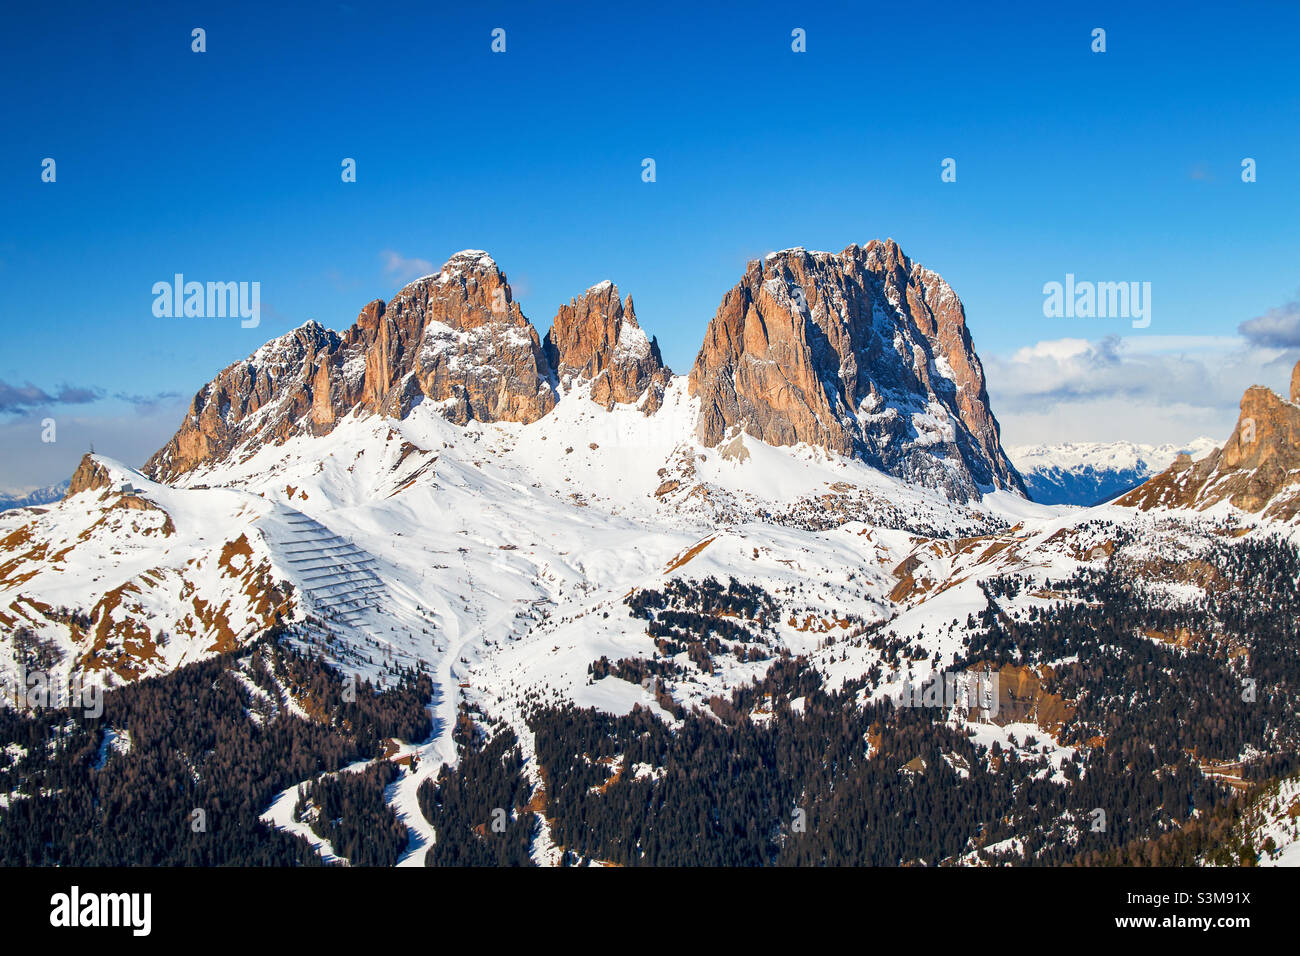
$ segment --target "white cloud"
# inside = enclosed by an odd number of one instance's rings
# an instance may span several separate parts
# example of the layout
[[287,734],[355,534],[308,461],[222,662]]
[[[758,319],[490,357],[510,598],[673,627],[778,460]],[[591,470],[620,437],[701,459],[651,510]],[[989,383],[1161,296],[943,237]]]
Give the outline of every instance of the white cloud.
[[1262,315],[1245,321],[1239,327],[1240,333],[1252,342],[1261,346],[1279,348],[1300,348],[1300,301],[1291,301],[1279,307],[1270,309]]
[[384,270],[390,277],[403,282],[431,274],[435,271],[435,267],[431,261],[420,258],[407,258],[392,250],[386,250],[381,253],[381,258],[384,263]]
[[1031,444],[1040,442],[1129,440],[1144,442],[1182,442],[1201,436],[1225,440],[1237,420],[1241,395],[1251,384],[1264,384],[1285,395],[1297,354],[1292,350],[1260,347],[1249,340],[1218,336],[1113,336],[1094,341],[1072,338],[1045,340],[1019,349],[1009,357],[993,356],[983,360],[994,412],[1002,426],[1004,444]]

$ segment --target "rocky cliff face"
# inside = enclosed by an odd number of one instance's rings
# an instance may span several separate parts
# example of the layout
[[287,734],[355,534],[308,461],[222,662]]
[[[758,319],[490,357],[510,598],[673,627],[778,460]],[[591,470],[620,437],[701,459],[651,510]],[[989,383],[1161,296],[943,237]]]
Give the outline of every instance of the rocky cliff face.
[[94,456],[87,452],[82,458],[77,468],[69,480],[69,485],[64,497],[69,498],[83,491],[107,488],[111,483],[111,478],[107,470],[95,460]]
[[[807,443],[861,459],[895,475],[968,500],[989,488],[1023,489],[1020,478],[1004,454],[960,301],[940,276],[912,263],[891,240],[832,254],[790,250],[751,264],[742,281],[725,296],[690,375],[690,391],[700,399],[699,437],[711,447],[739,429],[776,446]],[[325,435],[350,412],[402,418],[419,402],[428,402],[452,422],[485,421],[535,422],[555,407],[559,385],[589,382],[591,398],[606,408],[629,403],[650,414],[659,409],[671,377],[657,346],[639,326],[632,303],[610,282],[601,283],[559,309],[544,345],[514,299],[506,277],[486,252],[466,251],[453,256],[438,274],[415,280],[389,301],[369,302],[352,327],[340,335],[311,321],[225,369],[196,395],[179,432],[144,467],[149,477],[170,482],[209,462],[252,456],[259,448],[300,434]]]
[[698,433],[704,444],[715,445],[738,429],[777,446],[804,443],[860,458],[892,474],[946,491],[962,500],[978,495],[981,487],[1023,490],[1020,479],[1001,447],[998,426],[991,413],[982,368],[972,346],[960,300],[940,276],[911,262],[893,240],[873,241],[864,248],[853,244],[838,255],[791,249],[752,263],[740,283],[724,296],[690,376],[690,391],[702,401]]
[[615,404],[637,404],[645,400],[641,407],[647,415],[661,407],[664,389],[671,378],[671,371],[664,367],[657,340],[649,339],[638,324],[630,294],[623,304],[616,285],[606,280],[559,309],[544,344],[545,353],[561,384],[567,385],[582,380],[591,381],[591,399],[609,410]]
[[[337,334],[311,322],[264,346],[246,360],[230,365],[197,393],[178,432],[144,467],[145,473],[158,480],[173,479],[207,461],[221,460],[248,439],[261,433],[267,441],[282,441],[301,430],[320,435],[329,431],[335,415],[328,388],[331,367],[342,354],[343,341]],[[327,391],[318,395],[315,388],[323,381]]]
[[462,424],[470,420],[532,422],[548,412],[556,401],[550,368],[535,330],[516,304],[504,274],[486,253],[468,250],[452,257],[439,273],[411,282],[387,303],[377,299],[363,308],[356,323],[342,336],[311,322],[267,344],[246,360],[229,366],[195,396],[185,421],[175,437],[146,464],[144,472],[159,480],[174,479],[204,462],[225,458],[240,448],[279,442],[299,433],[327,434],[340,418],[355,410],[403,418],[419,400],[436,401],[445,417]]
[[1121,499],[1120,504],[1147,509],[1158,507],[1189,507],[1203,509],[1225,500],[1242,510],[1285,521],[1300,515],[1300,362],[1291,377],[1291,401],[1286,401],[1266,387],[1253,386],[1244,393],[1238,423],[1224,447],[1195,462],[1183,455],[1171,467]]

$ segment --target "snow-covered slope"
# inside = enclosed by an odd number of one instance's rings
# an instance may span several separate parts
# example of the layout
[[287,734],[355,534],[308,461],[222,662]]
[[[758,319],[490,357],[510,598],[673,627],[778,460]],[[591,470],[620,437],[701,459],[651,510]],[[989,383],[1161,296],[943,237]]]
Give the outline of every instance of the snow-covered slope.
[[[1083,567],[1186,553],[1222,536],[1226,521],[1250,535],[1276,530],[1268,521],[1223,504],[1210,514],[1142,510],[1111,505],[1088,509],[1040,505],[1006,492],[964,505],[818,448],[770,446],[748,436],[705,448],[691,432],[695,403],[679,377],[667,386],[658,413],[586,401],[581,383],[536,423],[451,423],[429,403],[417,403],[403,420],[352,413],[325,436],[298,435],[233,462],[201,465],[169,487],[102,457],[82,466],[95,484],[42,511],[0,514],[0,623],[30,636],[0,644],[0,668],[8,685],[38,652],[58,682],[76,673],[111,684],[162,672],[247,641],[278,620],[294,623],[293,636],[351,672],[385,683],[398,665],[426,667],[435,680],[433,737],[401,744],[419,763],[395,783],[388,798],[413,835],[404,863],[419,865],[433,835],[417,806],[418,785],[458,756],[450,733],[462,703],[510,723],[528,757],[533,743],[524,715],[536,699],[565,700],[617,713],[642,705],[671,723],[678,708],[700,706],[764,675],[776,655],[804,655],[833,689],[883,663],[882,650],[862,638],[880,624],[924,649],[907,674],[887,675],[870,694],[895,696],[961,652],[966,620],[988,606],[982,583],[1013,572],[1039,583],[1002,602],[1005,613],[1018,616],[1055,600],[1047,584]],[[754,625],[759,644],[711,654],[704,667],[686,651],[666,656],[626,602],[631,595],[711,578],[762,588],[773,609]],[[671,667],[659,689],[614,673],[592,674],[594,663],[652,660]]]
[[[974,617],[989,612],[993,579],[1017,575],[993,611],[1025,618],[1064,599],[1051,582],[1111,565],[1182,602],[1202,596],[1201,584],[1178,577],[1180,567],[1216,541],[1299,531],[1267,510],[1217,498],[1199,510],[1164,499],[1084,508],[1037,503],[1017,494],[1018,480],[965,497],[939,483],[910,480],[818,443],[770,444],[732,422],[701,433],[701,395],[659,366],[626,369],[597,396],[583,368],[613,367],[559,335],[571,374],[551,378],[542,346],[521,331],[521,312],[496,312],[477,278],[463,276],[464,296],[420,286],[426,309],[492,336],[494,354],[519,346],[507,375],[489,361],[464,368],[453,352],[423,366],[409,352],[414,343],[441,341],[440,319],[412,318],[405,299],[370,307],[348,338],[304,327],[248,362],[233,364],[197,398],[191,415],[146,475],[105,458],[86,456],[61,503],[0,513],[0,679],[11,689],[37,669],[59,686],[81,677],[111,685],[154,675],[244,644],[275,626],[352,674],[386,685],[400,669],[424,668],[434,680],[431,739],[398,744],[418,766],[393,783],[387,797],[412,834],[404,863],[418,865],[434,835],[417,802],[419,785],[459,756],[452,732],[462,705],[510,725],[526,758],[536,755],[526,715],[538,701],[569,702],[622,714],[639,704],[671,723],[759,679],[784,658],[803,657],[830,691],[875,672],[862,698],[895,697],[961,656]],[[1016,461],[1026,473],[1105,483],[1105,475],[1150,473],[1179,449],[1074,445],[1023,451]],[[684,641],[653,636],[637,600],[688,600],[734,580],[759,608],[714,630],[697,615]],[[576,326],[611,329],[610,315],[574,304]],[[267,813],[283,825],[288,790]],[[479,277],[506,289],[494,265]],[[1267,486],[1293,489],[1289,470]]]
[[[540,618],[621,598],[629,588],[658,579],[678,555],[707,538],[714,552],[699,564],[722,576],[738,571],[716,555],[745,553],[744,570],[786,587],[824,573],[849,574],[867,552],[880,567],[908,548],[911,536],[977,534],[1006,527],[1034,506],[1013,495],[1004,496],[1017,512],[1003,515],[998,495],[971,506],[954,505],[938,492],[914,488],[858,462],[808,447],[775,448],[748,437],[708,450],[690,436],[695,410],[681,377],[672,383],[654,417],[626,405],[607,411],[578,392],[539,422],[455,425],[424,403],[403,419],[350,415],[327,437],[298,436],[231,464],[203,465],[169,487],[105,458],[93,459],[103,481],[38,514],[19,511],[0,516],[0,624],[28,628],[57,647],[61,672],[87,670],[112,682],[160,672],[252,637],[277,617],[311,623],[339,662],[381,680],[387,664],[443,661],[447,681],[458,684],[479,658],[537,628]],[[826,592],[870,619],[887,614],[881,600],[894,583],[885,573],[876,581]],[[877,527],[872,546],[849,547],[844,527]]]
[[[825,639],[825,621],[844,631],[891,619],[894,629],[932,632],[944,658],[959,637],[946,628],[983,604],[978,582],[1013,569],[1058,574],[1110,554],[1091,521],[1159,523],[1164,518],[1113,506],[1085,511],[1040,505],[1008,493],[965,506],[819,448],[774,448],[746,435],[717,448],[703,448],[689,430],[695,405],[680,377],[668,386],[658,414],[562,399],[551,414],[534,423],[452,423],[423,403],[402,420],[352,414],[325,437],[297,436],[231,464],[203,465],[168,487],[101,457],[107,487],[83,491],[40,514],[13,512],[0,517],[0,612],[7,627],[25,626],[57,648],[60,673],[83,670],[112,682],[164,671],[250,638],[276,620],[294,621],[343,667],[382,682],[394,664],[429,664],[438,676],[448,727],[459,697],[481,697],[497,710],[530,688],[549,687],[581,703],[627,708],[646,693],[617,679],[586,683],[591,661],[652,655],[653,643],[622,601],[629,593],[674,579],[735,578],[764,587],[781,608],[770,638],[794,654],[814,654]],[[697,702],[758,675],[767,665],[726,658],[713,673],[692,675],[673,689],[682,702]],[[829,674],[859,676],[871,657],[848,653],[827,665]],[[18,651],[7,645],[7,670],[17,671]]]
[[64,687],[73,674],[111,685],[170,670],[228,648],[274,623],[277,614],[288,614],[293,604],[256,524],[272,507],[265,499],[250,493],[223,489],[187,491],[158,484],[107,458],[89,459],[100,483],[47,508],[0,513],[0,624],[11,637],[0,656],[0,673],[9,687],[22,669],[47,671],[51,681]]
[[1197,460],[1217,447],[1217,443],[1208,438],[1198,438],[1183,445],[1169,443],[1154,445],[1129,442],[1077,442],[1016,446],[1007,449],[1009,456],[1024,480],[1032,499],[1045,504],[1065,504],[1088,506],[1111,500],[1168,467],[1179,454],[1186,453]]

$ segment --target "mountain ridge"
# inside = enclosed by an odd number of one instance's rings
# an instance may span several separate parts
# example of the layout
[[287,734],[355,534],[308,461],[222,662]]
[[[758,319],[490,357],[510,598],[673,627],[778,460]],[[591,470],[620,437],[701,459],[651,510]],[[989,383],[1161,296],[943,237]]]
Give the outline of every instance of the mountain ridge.
[[[911,262],[893,240],[875,240],[837,255],[795,249],[771,255],[725,296],[687,382],[702,406],[695,429],[709,447],[743,432],[774,445],[807,445],[866,461],[886,473],[942,490],[957,501],[1002,488],[1024,494],[1023,483],[1005,454],[959,298],[937,274]],[[261,443],[281,444],[295,435],[328,435],[347,414],[375,414],[401,420],[420,402],[430,401],[453,423],[513,421],[529,424],[550,413],[575,382],[591,382],[588,398],[609,410],[616,404],[633,404],[654,416],[674,375],[663,363],[657,341],[641,330],[631,299],[607,279],[561,306],[544,338],[522,312],[497,262],[480,249],[455,253],[439,272],[409,282],[388,301],[370,301],[350,328],[339,334],[311,321],[263,345],[246,359],[231,364],[197,392],[176,435],[143,466],[144,475],[172,482],[200,465],[252,454]],[[750,373],[768,361],[754,331],[782,324],[785,331],[771,353],[784,371],[758,380]],[[729,341],[731,303],[755,302],[748,341]]]
[[1188,453],[1195,457],[1202,457],[1219,447],[1214,440],[1202,437],[1183,444],[1167,443],[1155,445],[1126,441],[1104,442],[1070,442],[1009,447],[1006,451],[1023,478],[1031,499],[1044,504],[1067,504],[1087,507],[1107,501],[1134,488],[1171,464],[1180,453]]
[[7,491],[0,491],[0,511],[12,510],[18,508],[35,507],[56,502],[66,494],[69,480],[65,480],[42,487],[18,489]]

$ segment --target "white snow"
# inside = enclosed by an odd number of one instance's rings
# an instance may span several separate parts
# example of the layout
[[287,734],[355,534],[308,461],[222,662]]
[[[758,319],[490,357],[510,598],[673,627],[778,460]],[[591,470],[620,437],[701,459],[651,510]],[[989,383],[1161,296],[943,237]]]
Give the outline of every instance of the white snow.
[[[417,807],[418,786],[457,757],[451,734],[459,704],[468,700],[513,726],[536,783],[536,753],[524,718],[525,694],[538,691],[617,713],[639,704],[673,722],[646,688],[612,677],[589,683],[587,666],[597,659],[650,656],[655,645],[623,601],[636,588],[660,588],[670,578],[736,577],[763,586],[780,607],[770,633],[775,647],[808,656],[833,688],[865,673],[879,658],[866,642],[827,641],[850,632],[830,617],[882,622],[947,660],[961,650],[961,623],[986,605],[979,582],[1010,571],[1061,578],[1094,557],[1108,537],[1100,519],[1137,527],[1139,541],[1182,541],[1191,548],[1213,516],[1150,515],[1111,505],[1092,509],[1046,507],[1000,491],[968,506],[814,447],[772,447],[745,434],[730,435],[717,447],[703,447],[694,435],[698,404],[678,376],[654,416],[623,405],[608,411],[587,399],[587,384],[566,392],[554,411],[533,424],[450,424],[431,403],[419,403],[404,420],[348,416],[328,436],[262,445],[242,460],[199,468],[170,488],[101,456],[115,488],[130,481],[140,508],[115,491],[86,491],[39,514],[0,513],[0,540],[21,531],[31,550],[0,584],[0,613],[16,615],[63,651],[57,670],[65,679],[84,648],[70,640],[68,628],[31,603],[89,610],[111,591],[128,584],[112,620],[135,622],[167,640],[139,659],[143,674],[162,673],[210,654],[218,631],[196,623],[196,603],[221,610],[236,641],[261,632],[250,575],[260,571],[294,592],[288,617],[331,639],[327,650],[345,671],[384,683],[392,665],[426,666],[436,682],[431,739],[402,742],[400,754],[419,758],[389,789],[389,801],[412,834],[402,865],[419,866],[435,834]],[[677,702],[695,707],[761,676],[772,663],[718,655],[714,670],[669,683]],[[913,415],[919,430],[950,436],[948,413],[933,403]],[[277,796],[264,818],[293,832],[294,787]],[[886,510],[939,531],[938,539],[876,520]],[[896,567],[914,557],[914,586],[899,596]],[[1025,727],[1048,746],[1055,773],[1069,750],[1052,746],[1048,734]],[[806,523],[836,508],[850,512],[821,531]],[[0,656],[0,675],[10,681],[18,665],[6,648]],[[545,835],[534,848],[536,858],[554,862],[556,850]],[[1048,599],[1023,595],[1003,609],[1011,614]],[[243,540],[240,554],[221,560],[231,544]],[[915,680],[929,672],[929,660],[916,662]],[[435,328],[423,345],[436,345],[445,334]],[[876,693],[898,694],[902,678]],[[634,777],[659,772],[637,764]],[[312,835],[323,856],[334,851]]]
[[1202,436],[1183,444],[1166,443],[1158,445],[1144,444],[1127,441],[1103,442],[1070,442],[1050,444],[1011,446],[1006,449],[1009,458],[1022,473],[1053,468],[1070,471],[1090,466],[1098,470],[1138,470],[1150,475],[1166,469],[1180,453],[1186,452],[1198,461],[1221,444]]

